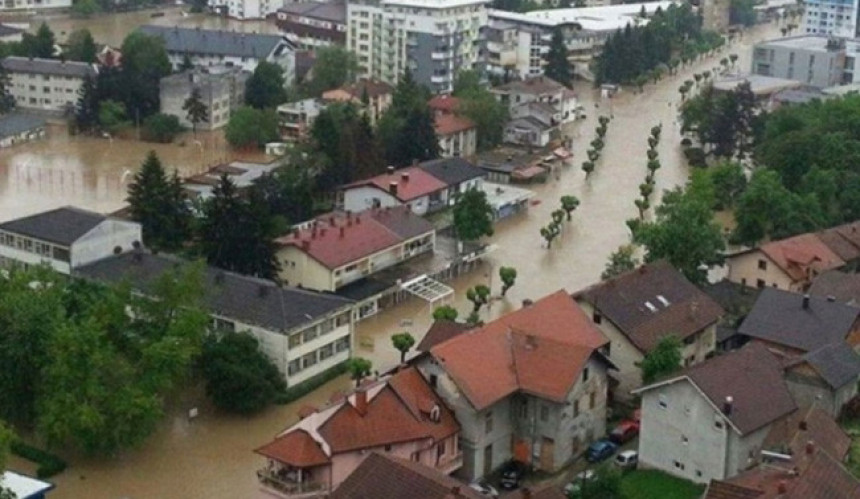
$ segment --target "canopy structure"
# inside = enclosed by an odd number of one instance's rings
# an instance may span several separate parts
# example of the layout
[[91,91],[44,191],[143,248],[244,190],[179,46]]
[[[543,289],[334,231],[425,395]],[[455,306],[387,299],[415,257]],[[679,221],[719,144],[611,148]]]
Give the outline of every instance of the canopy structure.
[[418,297],[427,301],[432,304],[453,294],[454,290],[450,287],[425,275],[422,275],[401,284],[401,288]]

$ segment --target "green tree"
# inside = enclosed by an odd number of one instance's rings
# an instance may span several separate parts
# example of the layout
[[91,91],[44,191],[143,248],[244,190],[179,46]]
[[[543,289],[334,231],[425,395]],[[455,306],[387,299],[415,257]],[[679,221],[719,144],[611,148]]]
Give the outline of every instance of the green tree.
[[572,84],[571,66],[568,60],[568,50],[560,27],[554,28],[548,51],[545,58],[546,64],[544,73],[548,77],[568,87]]
[[358,72],[358,60],[355,54],[342,46],[333,45],[328,47],[320,47],[316,49],[314,62],[311,72],[312,78],[303,84],[304,92],[308,96],[320,97],[323,92],[341,87],[354,81]]
[[0,114],[10,112],[15,106],[15,100],[10,92],[11,82],[8,73],[4,67],[0,67]]
[[152,142],[163,143],[169,143],[173,141],[177,135],[184,130],[177,116],[160,113],[155,113],[146,118],[143,123],[143,140]]
[[193,60],[192,62],[191,58],[188,53],[184,53],[180,64],[178,68],[177,67],[178,72],[183,72],[192,70],[194,67]]
[[192,125],[193,134],[196,136],[196,129],[198,124],[208,120],[208,111],[206,106],[202,100],[201,92],[199,87],[194,87],[191,93],[184,103],[182,108],[186,113],[186,118]]
[[542,227],[539,232],[542,237],[543,237],[547,244],[547,249],[551,248],[552,241],[560,235],[560,224],[552,222],[545,227]]
[[277,117],[272,109],[260,110],[249,107],[239,107],[230,117],[225,132],[225,138],[232,147],[242,149],[259,148],[270,142],[278,140]]
[[383,163],[375,134],[366,113],[360,113],[353,103],[339,103],[328,106],[315,120],[310,131],[316,152],[327,159],[326,164],[318,174],[317,178],[319,187],[325,191],[333,190],[338,186],[348,183],[360,178],[368,178],[379,173]]
[[109,133],[114,134],[124,126],[128,124],[126,109],[123,103],[111,100],[101,101],[98,110],[98,119],[100,127]]
[[173,251],[178,250],[188,238],[190,232],[191,214],[178,175],[174,175],[172,179],[168,177],[159,159],[154,151],[150,151],[140,169],[136,174],[128,189],[128,201],[132,219],[142,224],[144,243],[153,248]]
[[714,187],[715,199],[715,210],[731,209],[747,187],[747,179],[742,166],[738,163],[728,162],[724,162],[708,168],[707,172]]
[[491,291],[489,287],[485,285],[479,284],[471,288],[467,289],[466,294],[467,299],[473,303],[473,313],[478,313],[481,307],[489,302]]
[[[6,470],[6,466],[7,458],[10,452],[10,448],[15,436],[11,428],[6,425],[1,419],[0,422],[0,470]],[[1,481],[0,485],[2,485]]]
[[616,251],[611,254],[603,272],[601,274],[601,280],[607,280],[632,270],[636,268],[640,263],[638,259],[634,257],[635,246],[629,244],[620,246]]
[[458,317],[458,311],[453,307],[449,305],[441,305],[443,306],[436,307],[433,311],[433,317],[434,321],[446,320],[449,321],[455,321]]
[[199,364],[206,383],[206,392],[218,408],[230,412],[241,414],[251,414],[261,410],[271,403],[277,394],[283,392],[286,386],[283,376],[272,362],[260,349],[257,339],[246,333],[225,332],[221,335],[210,335],[204,343]]
[[77,0],[72,6],[72,11],[75,15],[87,18],[100,11],[101,9],[98,3],[94,0]]
[[118,83],[115,97],[123,102],[130,116],[137,122],[159,111],[160,106],[159,93],[159,79],[171,73],[171,65],[168,58],[163,39],[157,36],[151,36],[139,31],[134,31],[125,38],[121,47],[122,59],[121,69],[117,75]]
[[270,174],[266,174],[255,180],[251,188],[255,192],[252,197],[262,200],[268,212],[273,216],[280,217],[286,225],[298,223],[307,220],[313,215],[314,197],[314,188],[312,174],[305,168],[294,166],[282,166]]
[[84,79],[82,84],[78,91],[78,98],[75,110],[75,126],[78,131],[83,132],[91,132],[99,125],[99,105],[95,79],[88,75]]
[[411,348],[415,345],[416,341],[414,337],[408,332],[402,332],[391,336],[392,345],[400,352],[400,363],[404,365],[405,361],[406,355]]
[[422,161],[438,158],[439,152],[438,140],[435,133],[433,116],[427,104],[428,96],[427,90],[416,83],[411,76],[411,72],[407,70],[396,86],[392,98],[392,103],[383,115],[378,124],[377,131],[388,164],[399,166],[410,164],[415,160]]
[[[64,52],[67,59],[74,61],[79,61],[89,63],[95,63],[97,54],[97,46],[89,30],[85,29],[79,29],[70,34],[67,41],[67,46]],[[92,0],[83,0],[86,2]]]
[[355,382],[356,387],[360,386],[362,380],[371,373],[372,367],[372,361],[359,357],[352,357],[346,362],[347,369],[350,374],[350,376]]
[[475,241],[484,236],[493,236],[493,224],[494,210],[487,200],[486,192],[475,188],[471,188],[460,195],[453,209],[453,223],[455,234],[460,241]]
[[667,334],[660,339],[654,349],[646,353],[641,363],[642,379],[644,384],[649,384],[661,377],[671,374],[680,368],[682,359],[681,352],[681,342],[675,335]]
[[501,296],[505,296],[507,291],[514,286],[517,276],[517,272],[515,268],[503,266],[499,268],[499,276],[502,283]]
[[469,69],[459,70],[456,76],[453,85],[453,90],[452,94],[457,97],[461,97],[470,94],[481,91],[485,88],[481,81],[481,76],[477,71]]
[[[463,90],[460,94],[460,106],[458,112],[475,123],[477,136],[477,149],[483,151],[491,149],[499,145],[503,139],[504,124],[509,120],[509,114],[508,107],[501,102],[487,89],[482,87],[470,90]],[[466,81],[460,84],[465,85]]]
[[265,109],[274,108],[285,102],[287,98],[283,69],[277,64],[261,61],[255,69],[252,75],[246,83],[245,103],[249,106],[259,109]]
[[567,219],[569,222],[572,218],[572,213],[580,204],[579,199],[572,195],[563,195],[560,200],[562,208],[567,215]]
[[25,33],[22,36],[22,40],[20,44],[21,55],[32,58],[54,58],[56,42],[54,34],[50,29],[45,22],[42,22],[35,34]]

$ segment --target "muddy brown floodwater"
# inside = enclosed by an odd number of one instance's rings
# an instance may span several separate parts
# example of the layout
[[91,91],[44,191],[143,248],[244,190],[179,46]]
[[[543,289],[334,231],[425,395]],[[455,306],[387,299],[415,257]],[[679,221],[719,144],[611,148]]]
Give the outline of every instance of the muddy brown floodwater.
[[[561,288],[573,291],[597,281],[609,254],[630,239],[625,221],[638,215],[633,203],[645,173],[646,140],[651,127],[663,122],[663,137],[658,147],[662,167],[656,172],[657,192],[685,183],[689,173],[679,150],[680,135],[675,121],[679,84],[694,73],[713,68],[727,52],[739,54],[738,67],[747,68],[751,42],[778,34],[776,26],[758,27],[723,53],[685,69],[638,94],[625,91],[610,102],[600,100],[586,84],[576,87],[588,111],[588,118],[570,130],[575,138],[573,165],[562,171],[560,179],[533,187],[541,203],[531,207],[527,214],[500,223],[490,241],[498,247],[482,268],[451,283],[456,292],[451,302],[463,313],[470,308],[463,291],[477,283],[489,283],[499,293],[498,266],[514,266],[520,275],[505,299],[496,301],[481,315],[488,320],[517,307],[526,298],[535,299]],[[154,435],[140,448],[109,460],[94,460],[72,457],[69,470],[54,479],[58,489],[51,496],[56,499],[229,498],[263,497],[256,483],[255,471],[262,463],[252,450],[295,421],[299,407],[323,403],[334,391],[349,387],[349,380],[341,377],[297,403],[270,409],[252,418],[234,418],[216,414],[195,396],[180,402]],[[227,153],[218,136],[206,137],[204,146],[153,145],[97,139],[71,138],[54,129],[50,140],[0,151],[0,220],[67,203],[100,210],[118,209],[124,196],[125,172],[136,169],[148,149],[155,148],[168,164],[184,173],[197,171],[202,164]],[[420,339],[430,322],[429,305],[413,300],[361,323],[357,330],[357,354],[371,359],[379,371],[392,366],[399,358],[388,337],[405,329]],[[50,19],[52,27],[67,31],[86,24],[97,36],[118,44],[131,24],[151,22],[147,13],[82,20]],[[564,194],[575,194],[582,202],[550,250],[545,249],[539,233]],[[612,114],[604,153],[590,179],[579,169],[600,114]],[[197,22],[217,27],[226,21],[182,17],[172,11],[156,23]],[[200,405],[202,416],[190,423],[184,415],[188,408]]]

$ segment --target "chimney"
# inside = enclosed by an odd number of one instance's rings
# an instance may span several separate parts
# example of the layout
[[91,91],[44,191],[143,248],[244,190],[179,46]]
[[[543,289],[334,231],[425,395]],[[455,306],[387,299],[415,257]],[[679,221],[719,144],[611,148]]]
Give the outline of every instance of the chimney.
[[733,408],[733,397],[728,395],[725,399],[723,406],[723,413],[728,416],[731,415]]
[[394,181],[391,181],[389,185],[389,193],[393,195],[393,196],[397,196],[398,190],[398,183]]
[[778,494],[786,494],[787,492],[787,482],[784,480],[782,480],[778,482],[777,489]]
[[805,420],[801,420],[799,423],[799,428],[801,431],[805,431],[808,429],[808,425],[806,421]]
[[330,215],[329,222],[331,226],[334,226],[335,224],[335,217],[334,215]]
[[395,167],[391,165],[390,164],[387,168],[387,170],[388,174],[393,175],[395,172]]
[[527,308],[533,305],[533,300],[532,300],[528,298],[522,300],[522,306],[523,308]]
[[814,441],[810,440],[806,443],[805,450],[806,454],[809,455],[813,454],[815,450],[815,446]]
[[367,412],[367,391],[363,388],[359,388],[355,393],[354,406],[358,413],[363,417]]
[[810,298],[808,293],[803,296],[802,307],[805,310],[809,309],[809,302]]
[[828,302],[834,302],[836,301],[836,297],[833,295],[828,295],[826,298]]
[[404,182],[408,182],[409,180],[409,173],[407,172],[402,172],[401,174],[401,178],[403,181]]
[[345,229],[342,225],[339,229],[339,235],[342,239],[344,237],[345,231]]

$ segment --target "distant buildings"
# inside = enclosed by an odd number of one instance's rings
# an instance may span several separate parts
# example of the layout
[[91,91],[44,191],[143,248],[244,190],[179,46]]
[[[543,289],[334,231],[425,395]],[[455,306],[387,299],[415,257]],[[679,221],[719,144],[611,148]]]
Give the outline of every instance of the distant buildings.
[[46,133],[45,127],[46,125],[44,118],[24,114],[12,113],[0,117],[0,148],[9,147],[17,144],[39,139],[45,137]]
[[303,100],[286,103],[278,106],[276,110],[278,117],[279,131],[282,138],[289,141],[294,141],[303,139],[307,137],[315,119],[327,105],[322,100],[314,98],[303,99]]
[[72,0],[5,0],[0,6],[0,12],[26,11],[37,10],[68,9],[72,7]]
[[802,26],[803,30],[808,34],[853,38],[858,36],[858,0],[828,0],[818,1],[803,1],[804,11]]
[[216,13],[232,18],[241,20],[250,19],[263,19],[276,12],[283,4],[283,0],[208,0],[208,6]]
[[477,128],[474,122],[468,118],[457,113],[460,103],[458,98],[448,95],[432,97],[428,104],[434,115],[434,129],[439,141],[440,157],[444,158],[457,157],[468,157],[474,155],[477,149]]
[[309,2],[287,3],[275,13],[275,22],[286,38],[302,49],[311,49],[318,47],[332,45],[345,45],[347,36],[346,3],[337,0],[329,2]]
[[754,46],[751,71],[753,74],[799,81],[804,84],[819,88],[824,88],[854,82],[854,54],[847,53],[845,40],[831,38],[824,35],[813,35],[809,34],[778,39],[758,43]]
[[199,90],[201,99],[207,111],[207,120],[196,125],[199,130],[212,130],[226,126],[232,112],[244,103],[245,83],[251,74],[239,68],[214,67],[200,67],[166,76],[159,81],[161,113],[178,116],[181,124],[190,128],[192,124],[187,117],[187,111],[182,108],[195,89]]
[[2,66],[9,76],[10,82],[8,91],[15,100],[17,108],[57,112],[67,112],[75,106],[79,97],[78,92],[86,77],[95,78],[97,71],[93,65],[80,62],[10,56],[2,60]]
[[491,89],[499,100],[509,108],[511,119],[504,127],[504,142],[527,146],[544,147],[557,135],[557,131],[562,124],[574,121],[577,116],[578,101],[574,92],[546,76],[538,76],[519,81],[514,81]]
[[341,102],[352,103],[366,111],[372,124],[376,123],[391,104],[394,88],[385,82],[361,78],[356,82],[344,86],[340,88],[327,91],[322,94],[323,101],[330,102]]

